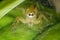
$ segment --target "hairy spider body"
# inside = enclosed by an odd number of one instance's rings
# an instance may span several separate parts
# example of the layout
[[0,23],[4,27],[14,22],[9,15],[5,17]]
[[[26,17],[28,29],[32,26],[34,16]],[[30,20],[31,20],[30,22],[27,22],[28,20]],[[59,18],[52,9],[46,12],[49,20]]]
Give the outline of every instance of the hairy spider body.
[[[25,17],[26,18],[22,17],[18,17],[16,18],[16,22],[13,24],[16,25],[15,23],[18,22],[16,23],[22,22],[23,24],[27,24],[28,26],[33,27],[33,25],[38,24],[40,25],[40,28],[44,28],[42,27],[43,25],[42,24],[42,20],[45,19],[47,23],[48,21],[48,19],[44,16],[46,15],[43,15],[41,11],[40,14],[36,6],[31,5],[31,6],[26,9],[23,9],[22,11]],[[38,15],[37,16],[37,14],[38,14]],[[38,17],[38,18],[37,19],[37,17]],[[15,27],[16,27],[16,26],[15,25]]]

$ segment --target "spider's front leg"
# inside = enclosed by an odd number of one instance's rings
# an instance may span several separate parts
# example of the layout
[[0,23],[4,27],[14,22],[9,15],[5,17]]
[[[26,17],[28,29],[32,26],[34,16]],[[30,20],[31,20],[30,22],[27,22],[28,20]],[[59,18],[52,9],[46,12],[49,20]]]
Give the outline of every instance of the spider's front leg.
[[16,30],[17,27],[20,22],[25,23],[26,23],[25,19],[20,17],[16,17],[16,19],[12,25],[13,26],[12,29]]
[[15,35],[16,33],[16,32],[18,25],[20,22],[25,23],[26,23],[24,18],[18,17],[16,17],[16,18],[12,25],[12,30]]
[[22,22],[24,24],[26,24],[26,19],[20,17],[19,19],[21,23]]
[[12,25],[12,30],[15,34],[17,26],[20,21],[19,18],[21,17],[16,17],[16,18]]

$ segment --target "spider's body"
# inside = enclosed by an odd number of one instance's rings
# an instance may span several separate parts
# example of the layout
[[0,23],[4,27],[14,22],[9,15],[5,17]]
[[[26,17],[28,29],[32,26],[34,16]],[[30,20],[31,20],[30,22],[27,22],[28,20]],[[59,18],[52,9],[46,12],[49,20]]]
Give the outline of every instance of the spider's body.
[[37,8],[36,8],[32,6],[28,8],[27,7],[25,14],[25,19],[20,19],[22,23],[25,23],[29,25],[29,26],[33,26],[34,24],[38,24],[39,22],[36,17],[37,17],[36,13],[37,15]]
[[[33,26],[35,24],[39,24],[42,28],[42,20],[45,19],[48,23],[48,19],[45,17],[46,16],[41,13],[43,12],[39,13],[39,12],[37,8],[38,7],[36,7],[32,5],[33,6],[28,7],[26,10],[22,10],[25,17],[26,18],[22,17],[18,17],[16,18],[17,22],[16,20],[17,23],[22,22],[24,24],[28,24],[28,26]],[[37,16],[37,14],[38,14],[38,15]],[[37,17],[38,17],[38,18],[37,19]]]

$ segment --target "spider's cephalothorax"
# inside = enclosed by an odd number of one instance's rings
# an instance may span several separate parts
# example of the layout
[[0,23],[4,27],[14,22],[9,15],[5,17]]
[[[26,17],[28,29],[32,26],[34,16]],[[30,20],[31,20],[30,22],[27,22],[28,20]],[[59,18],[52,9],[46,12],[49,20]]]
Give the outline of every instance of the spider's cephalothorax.
[[28,25],[32,26],[32,25],[37,23],[37,20],[36,19],[38,11],[36,7],[32,6],[30,6],[30,7],[26,9],[26,15],[25,13],[26,19],[27,20],[25,20]]
[[30,6],[30,7],[26,9],[26,16],[25,14],[26,18],[32,19],[36,18],[37,14],[36,16],[37,12],[37,8],[33,6]]

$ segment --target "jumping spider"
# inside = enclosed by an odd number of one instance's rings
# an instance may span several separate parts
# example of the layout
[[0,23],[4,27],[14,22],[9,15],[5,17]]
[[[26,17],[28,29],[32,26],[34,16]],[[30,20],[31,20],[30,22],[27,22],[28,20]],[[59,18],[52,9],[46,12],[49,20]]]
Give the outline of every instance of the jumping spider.
[[[23,9],[23,13],[25,17],[26,18],[20,17],[16,17],[16,21],[17,22],[13,23],[13,27],[16,28],[17,23],[22,22],[24,24],[28,24],[28,26],[33,27],[34,24],[39,24],[41,29],[42,27],[43,29],[42,25],[43,27],[42,22],[42,20],[45,19],[47,23],[48,21],[48,20],[45,16],[45,14],[44,16],[42,12],[38,13],[39,12],[37,8],[38,7],[31,6],[29,7],[25,10],[26,9]],[[37,14],[38,14],[38,15],[37,16]],[[37,17],[38,17],[38,18],[37,19]]]

